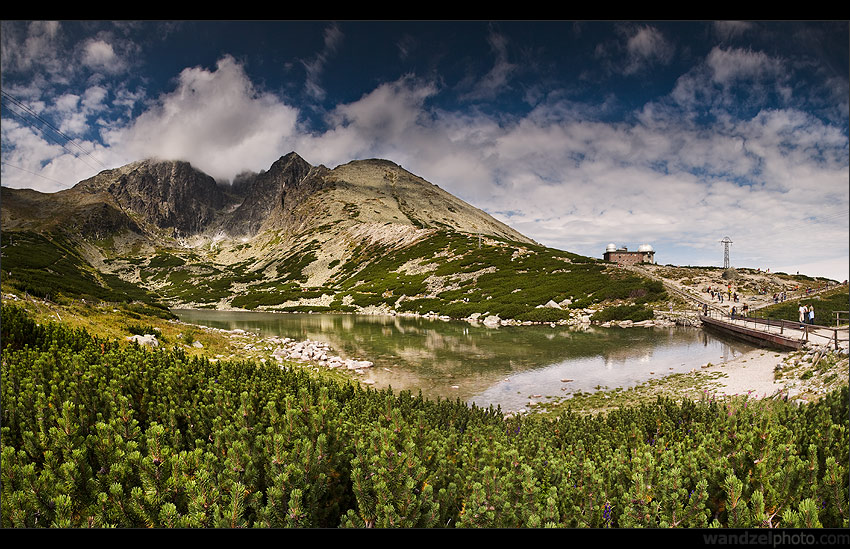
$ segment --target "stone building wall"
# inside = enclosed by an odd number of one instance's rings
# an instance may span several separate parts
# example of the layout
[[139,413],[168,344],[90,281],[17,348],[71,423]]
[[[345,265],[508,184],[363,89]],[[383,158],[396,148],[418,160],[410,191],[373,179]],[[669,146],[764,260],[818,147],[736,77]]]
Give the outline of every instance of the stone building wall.
[[633,265],[645,262],[654,263],[654,252],[639,252],[617,251],[612,252],[605,252],[604,257],[605,261],[627,265]]

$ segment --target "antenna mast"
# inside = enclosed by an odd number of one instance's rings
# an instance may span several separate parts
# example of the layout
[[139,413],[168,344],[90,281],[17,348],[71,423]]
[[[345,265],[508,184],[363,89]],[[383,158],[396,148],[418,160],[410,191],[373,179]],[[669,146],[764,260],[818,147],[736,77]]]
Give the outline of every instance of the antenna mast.
[[730,267],[729,245],[732,243],[731,239],[727,236],[720,242],[724,244],[724,269],[729,269]]

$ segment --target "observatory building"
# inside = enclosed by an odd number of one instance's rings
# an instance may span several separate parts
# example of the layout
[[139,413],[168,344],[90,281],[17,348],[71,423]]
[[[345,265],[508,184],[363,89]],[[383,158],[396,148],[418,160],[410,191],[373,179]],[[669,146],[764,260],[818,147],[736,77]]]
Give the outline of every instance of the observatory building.
[[637,251],[629,251],[627,247],[617,248],[614,243],[610,243],[607,247],[603,257],[605,261],[626,265],[632,265],[642,263],[655,263],[654,251],[651,245],[647,244],[643,244],[639,246]]

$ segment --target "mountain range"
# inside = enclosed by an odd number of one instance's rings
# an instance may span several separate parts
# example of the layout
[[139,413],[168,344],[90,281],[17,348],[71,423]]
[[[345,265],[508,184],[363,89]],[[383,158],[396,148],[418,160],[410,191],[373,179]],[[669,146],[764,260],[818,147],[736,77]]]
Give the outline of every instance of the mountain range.
[[119,300],[165,303],[169,306],[291,310],[388,311],[436,312],[462,318],[472,313],[493,313],[505,317],[542,316],[534,311],[549,302],[548,318],[563,317],[565,308],[611,300],[659,293],[638,277],[613,270],[598,260],[543,247],[498,220],[390,161],[378,159],[357,160],[336,167],[312,166],[293,151],[274,162],[267,171],[240,174],[233,182],[221,183],[183,161],[147,159],[102,172],[66,190],[50,193],[2,187],[2,267],[4,283],[36,295]]

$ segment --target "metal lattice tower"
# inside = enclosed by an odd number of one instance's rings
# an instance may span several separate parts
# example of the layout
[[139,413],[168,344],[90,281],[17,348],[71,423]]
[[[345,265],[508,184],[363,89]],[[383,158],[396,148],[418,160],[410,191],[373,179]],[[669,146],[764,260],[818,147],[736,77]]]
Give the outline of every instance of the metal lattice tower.
[[732,243],[731,239],[727,236],[720,242],[724,244],[724,269],[729,269],[730,267],[729,245]]

